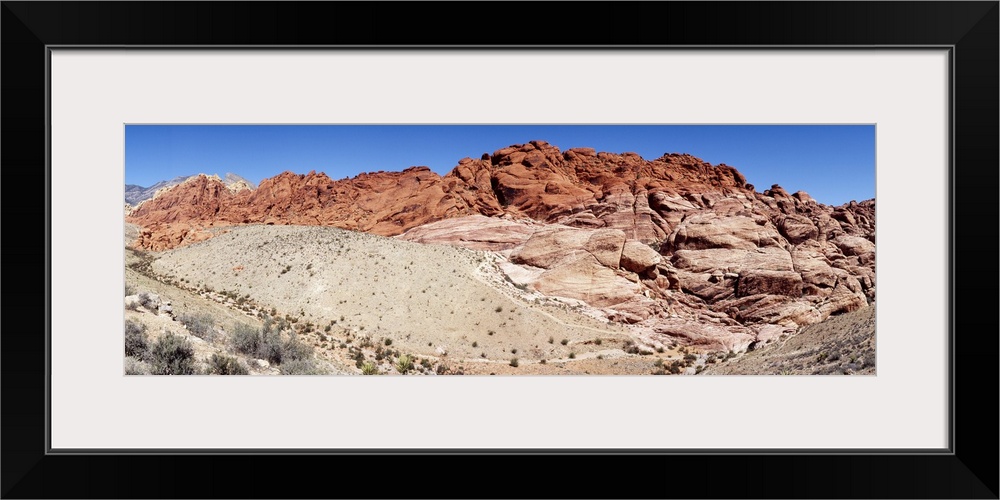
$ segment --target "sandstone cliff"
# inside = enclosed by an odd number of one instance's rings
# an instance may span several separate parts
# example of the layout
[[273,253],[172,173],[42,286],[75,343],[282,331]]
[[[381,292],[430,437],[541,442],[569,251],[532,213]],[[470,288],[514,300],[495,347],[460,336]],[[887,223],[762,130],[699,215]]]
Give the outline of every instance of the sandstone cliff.
[[689,344],[740,351],[833,315],[864,308],[875,299],[875,200],[853,202],[836,208],[818,203],[802,190],[791,194],[776,184],[760,193],[733,167],[709,164],[689,155],[670,154],[648,161],[633,153],[615,154],[580,148],[563,151],[540,140],[487,153],[478,159],[464,158],[443,178],[424,166],[401,171],[368,173],[336,181],[321,173],[298,175],[287,172],[263,181],[257,189],[232,189],[216,178],[197,176],[158,194],[132,210],[125,220],[143,227],[135,246],[161,251],[208,238],[210,227],[244,224],[305,225],[332,226],[427,243],[442,243],[503,253],[508,261],[507,275],[518,284],[544,294],[577,299],[603,311],[610,319],[635,324],[651,338],[682,338]]

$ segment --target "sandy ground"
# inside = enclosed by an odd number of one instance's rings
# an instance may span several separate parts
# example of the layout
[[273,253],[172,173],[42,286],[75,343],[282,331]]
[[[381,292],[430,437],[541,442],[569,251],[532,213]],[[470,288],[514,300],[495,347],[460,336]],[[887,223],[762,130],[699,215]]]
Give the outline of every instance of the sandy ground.
[[571,300],[552,298],[521,290],[505,279],[499,268],[504,259],[498,254],[436,245],[426,245],[321,226],[238,226],[209,240],[165,252],[145,254],[150,262],[145,275],[133,271],[130,279],[172,301],[176,313],[194,309],[212,313],[223,327],[237,321],[259,324],[266,315],[284,319],[316,350],[318,357],[356,372],[358,353],[377,365],[381,373],[395,373],[394,361],[401,353],[415,356],[415,372],[479,374],[651,374],[656,358],[671,359],[680,355],[670,351],[648,355],[627,354],[622,348],[633,338],[627,326],[596,318]]
[[[235,356],[225,340],[237,322],[259,328],[266,317],[284,324],[286,336],[293,333],[310,346],[327,373],[360,373],[365,362],[381,374],[399,374],[398,359],[405,354],[413,359],[408,374],[545,375],[796,373],[873,372],[874,347],[871,341],[870,366],[863,361],[842,368],[817,361],[827,342],[848,363],[855,345],[865,348],[869,335],[855,327],[856,315],[843,315],[802,330],[810,336],[796,335],[757,351],[728,358],[667,348],[660,352],[627,350],[628,343],[640,337],[626,325],[611,323],[576,301],[545,296],[518,288],[503,273],[505,258],[500,254],[441,245],[428,245],[328,227],[251,225],[231,228],[206,241],[159,253],[127,251],[126,281],[134,288],[156,293],[172,303],[175,314],[205,313],[212,317],[219,335],[213,343],[193,339],[199,361],[217,352]],[[167,331],[188,335],[178,321],[144,312],[127,311],[126,317],[146,323],[152,336]],[[257,367],[254,359],[240,357],[255,373],[274,374],[278,369]]]

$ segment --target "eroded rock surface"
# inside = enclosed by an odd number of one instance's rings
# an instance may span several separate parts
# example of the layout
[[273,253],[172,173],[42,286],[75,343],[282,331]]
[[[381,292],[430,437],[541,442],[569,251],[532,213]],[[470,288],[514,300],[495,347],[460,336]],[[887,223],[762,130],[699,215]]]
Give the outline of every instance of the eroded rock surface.
[[601,310],[611,320],[633,324],[651,339],[670,338],[707,349],[742,350],[805,325],[869,306],[875,300],[875,200],[852,202],[835,208],[818,203],[802,190],[791,194],[779,185],[758,193],[734,167],[709,164],[689,155],[670,154],[648,161],[633,153],[613,154],[582,147],[563,151],[541,140],[504,148],[476,159],[465,158],[443,178],[425,167],[413,167],[400,172],[376,172],[336,181],[319,172],[299,175],[286,172],[253,186],[227,186],[218,179],[199,175],[156,195],[132,210],[125,221],[142,226],[136,246],[160,251],[207,238],[219,227],[240,224],[328,225],[426,243],[446,244],[496,252],[508,261],[505,268],[510,279],[541,294],[576,299]]

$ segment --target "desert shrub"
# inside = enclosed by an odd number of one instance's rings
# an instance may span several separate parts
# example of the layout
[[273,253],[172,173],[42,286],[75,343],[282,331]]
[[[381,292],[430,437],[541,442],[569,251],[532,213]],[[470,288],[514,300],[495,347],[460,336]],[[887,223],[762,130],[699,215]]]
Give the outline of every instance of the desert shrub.
[[152,299],[148,292],[143,292],[138,295],[139,304],[143,307],[148,309],[152,304]]
[[568,339],[562,339],[560,343],[565,346],[566,345],[568,345]]
[[181,314],[177,316],[176,320],[185,325],[190,333],[207,341],[211,341],[215,339],[214,321],[210,314],[198,313],[196,314]]
[[639,354],[640,352],[639,346],[633,341],[629,340],[624,343],[623,349],[626,353],[631,354]]
[[207,374],[226,375],[245,375],[249,374],[249,370],[236,358],[217,354],[213,354],[208,363]]
[[152,365],[152,373],[158,375],[186,375],[194,373],[193,357],[194,349],[190,342],[179,336],[169,333],[156,340],[151,349]]
[[124,290],[125,292],[125,296],[134,295],[136,291],[135,287],[127,283],[126,282]]
[[549,345],[554,343],[554,338],[550,336],[548,340]]
[[145,325],[128,319],[125,323],[125,355],[129,356],[142,360],[148,359],[149,353],[149,348]]
[[392,339],[388,338],[386,338],[384,339],[384,343],[386,346],[390,346],[392,343]]
[[327,373],[326,370],[312,359],[297,359],[287,361],[280,366],[280,373],[284,375],[322,375]]
[[361,371],[362,375],[375,375],[379,374],[378,368],[375,364],[370,361],[362,362]]
[[398,357],[395,366],[400,373],[405,374],[413,368],[413,363],[412,358],[408,355],[405,354]]
[[312,357],[312,351],[309,345],[299,340],[298,335],[292,334],[287,341],[282,344],[283,358],[291,360],[297,360],[308,359]]
[[518,367],[519,365],[519,363],[517,358],[512,358],[510,361],[510,366],[514,367]]
[[594,344],[598,345],[598,346],[602,345],[603,342],[602,339],[598,338],[594,340]]
[[256,354],[259,358],[267,360],[270,364],[281,364],[285,358],[285,352],[284,345],[281,341],[279,332],[268,332],[263,334],[258,350]]
[[512,354],[515,354],[519,351],[516,348],[512,348],[511,351]]
[[570,359],[574,359],[576,358],[576,354],[574,352],[570,352],[568,356]]
[[498,306],[495,308],[495,312],[502,312],[503,310],[502,306]]
[[150,374],[150,366],[145,362],[138,358],[130,356],[126,356],[125,361],[125,375],[146,375]]
[[472,344],[473,349],[474,348],[478,347],[478,342],[474,341]]
[[260,330],[251,326],[243,324],[235,324],[230,335],[230,343],[233,349],[241,353],[253,356],[256,356],[260,349],[262,337]]

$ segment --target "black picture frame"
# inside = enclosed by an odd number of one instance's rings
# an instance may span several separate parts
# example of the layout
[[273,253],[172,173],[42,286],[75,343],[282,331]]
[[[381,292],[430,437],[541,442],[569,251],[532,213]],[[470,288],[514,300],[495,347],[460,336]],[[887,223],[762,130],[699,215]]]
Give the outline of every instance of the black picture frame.
[[[2,341],[2,494],[4,498],[191,498],[195,497],[278,498],[347,497],[519,497],[552,496],[624,498],[643,497],[784,498],[998,498],[997,379],[997,287],[998,128],[999,2],[751,2],[479,3],[475,4],[268,2],[3,2],[0,12],[2,84],[2,164],[6,179],[4,224],[8,238],[1,249],[10,269],[30,271],[29,278],[9,273]],[[950,47],[952,66],[951,270],[952,352],[952,444],[948,453],[917,454],[705,453],[684,454],[476,453],[363,454],[344,456],[286,453],[50,454],[46,439],[49,301],[49,259],[47,157],[47,47],[238,46],[510,46],[512,39],[522,46],[661,47],[887,47]],[[461,481],[426,476],[422,463]],[[473,491],[457,486],[467,482],[483,485]],[[567,468],[581,472],[574,477],[558,473]]]

